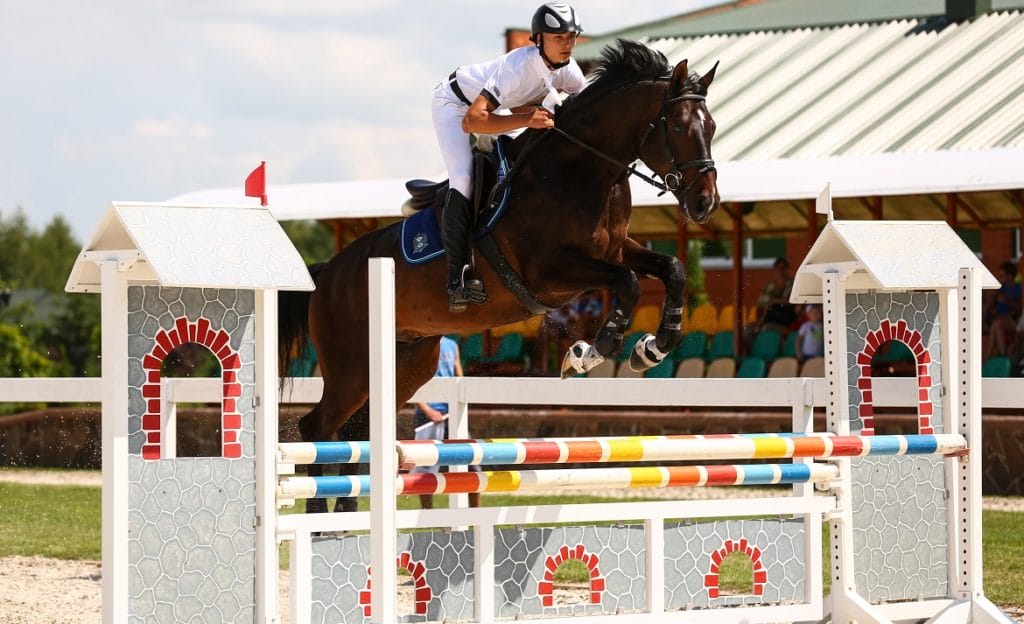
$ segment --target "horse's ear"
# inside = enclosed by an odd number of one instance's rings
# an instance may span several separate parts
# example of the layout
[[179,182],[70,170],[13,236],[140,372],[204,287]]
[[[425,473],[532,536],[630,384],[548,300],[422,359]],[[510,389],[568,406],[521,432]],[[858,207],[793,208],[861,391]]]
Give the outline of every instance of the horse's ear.
[[680,94],[685,85],[688,77],[687,59],[684,59],[676,65],[671,78],[671,88],[673,94]]
[[706,92],[713,80],[719,63],[717,60],[715,64],[710,71],[700,78],[700,82]]

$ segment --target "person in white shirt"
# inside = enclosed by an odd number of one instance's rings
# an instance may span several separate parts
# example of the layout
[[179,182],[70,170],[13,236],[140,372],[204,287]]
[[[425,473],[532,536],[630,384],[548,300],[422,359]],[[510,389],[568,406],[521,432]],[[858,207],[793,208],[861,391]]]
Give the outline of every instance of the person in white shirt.
[[567,4],[554,2],[542,5],[534,14],[531,26],[531,37],[535,45],[519,48],[491,61],[460,67],[435,88],[432,106],[432,119],[449,177],[449,190],[445,199],[441,230],[448,263],[447,286],[450,312],[463,312],[469,303],[482,304],[488,300],[481,280],[467,277],[470,262],[472,207],[470,202],[472,155],[468,134],[500,134],[523,128],[549,128],[555,126],[552,115],[556,103],[561,101],[559,92],[574,94],[584,89],[585,79],[579,66],[571,57],[578,36],[582,31],[574,9]]

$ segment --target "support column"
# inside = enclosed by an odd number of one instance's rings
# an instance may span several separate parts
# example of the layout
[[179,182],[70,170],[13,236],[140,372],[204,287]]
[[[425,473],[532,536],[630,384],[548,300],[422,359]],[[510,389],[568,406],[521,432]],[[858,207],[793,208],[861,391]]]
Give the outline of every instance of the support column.
[[129,482],[128,439],[128,367],[127,278],[118,259],[109,259],[98,262],[101,274],[102,378],[103,382],[102,397],[102,584],[103,624],[122,624],[129,620],[128,561],[129,516],[128,511]]
[[394,623],[397,617],[394,594],[397,582],[396,563],[396,489],[397,459],[395,451],[396,426],[395,329],[394,285],[395,281],[394,260],[389,258],[371,258],[369,262],[369,395],[371,426],[370,498],[371,538],[371,623],[376,624]]
[[278,579],[277,508],[276,504],[278,421],[279,410],[277,365],[278,359],[277,337],[278,319],[277,290],[256,290],[255,295],[255,389],[256,535],[256,622],[263,624],[276,624],[280,621]]

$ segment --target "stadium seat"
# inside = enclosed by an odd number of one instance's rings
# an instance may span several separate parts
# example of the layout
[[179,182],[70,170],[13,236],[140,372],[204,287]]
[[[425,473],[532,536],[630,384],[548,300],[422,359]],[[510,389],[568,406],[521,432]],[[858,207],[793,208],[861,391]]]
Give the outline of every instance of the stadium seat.
[[734,329],[734,314],[735,306],[732,304],[726,304],[719,311],[716,331],[729,331]]
[[643,371],[640,372],[634,371],[630,368],[628,361],[622,361],[619,365],[616,371],[616,378],[641,378],[645,375]]
[[484,357],[483,352],[483,338],[481,333],[476,333],[468,336],[463,339],[460,350],[461,359],[464,369],[468,363],[482,361]]
[[823,357],[816,357],[814,358],[810,358],[804,362],[800,374],[803,377],[825,377],[825,361]]
[[719,332],[713,337],[709,347],[706,359],[710,361],[722,358],[731,358],[735,356],[733,345],[733,331],[726,331],[724,332]]
[[790,331],[784,342],[780,353],[781,357],[796,358],[796,343],[798,335],[798,331]]
[[769,362],[779,356],[781,345],[781,337],[778,331],[770,329],[761,331],[756,335],[749,356],[759,358]]
[[1000,356],[989,358],[983,362],[981,373],[982,377],[991,378],[1012,377],[1012,362],[1008,357]]
[[718,322],[718,317],[717,308],[711,303],[699,305],[691,311],[687,328],[690,331],[700,331],[708,335],[716,334]]
[[587,373],[587,378],[611,378],[615,377],[617,362],[613,359],[607,358]]
[[793,357],[779,357],[772,362],[766,375],[770,378],[789,378],[798,376],[799,368],[799,362]]
[[712,361],[708,367],[705,374],[705,378],[730,378],[735,377],[736,369],[736,362],[730,357],[722,357]]
[[748,357],[743,360],[736,372],[736,378],[765,378],[767,365],[764,359],[757,357]]
[[518,333],[508,333],[502,337],[495,351],[495,355],[486,359],[490,362],[499,363],[505,363],[518,362],[523,359],[524,351],[524,340],[522,334]]
[[675,360],[670,357],[666,357],[664,360],[644,373],[644,377],[649,378],[672,378],[674,375],[676,364]]
[[693,357],[681,360],[675,374],[675,378],[701,378],[705,376],[705,363],[702,357]]
[[674,352],[673,356],[675,360],[679,361],[692,358],[703,358],[707,349],[707,337],[703,332],[693,331],[684,335],[680,344]]

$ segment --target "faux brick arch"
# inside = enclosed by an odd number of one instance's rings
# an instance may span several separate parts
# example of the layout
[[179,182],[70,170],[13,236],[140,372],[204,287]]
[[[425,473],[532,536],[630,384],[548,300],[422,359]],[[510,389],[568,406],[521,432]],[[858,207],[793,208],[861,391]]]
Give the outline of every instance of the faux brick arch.
[[881,321],[879,329],[867,333],[864,349],[857,355],[856,362],[859,372],[857,387],[861,394],[861,401],[858,409],[862,422],[861,435],[874,435],[874,421],[871,368],[872,359],[881,345],[891,341],[898,341],[907,346],[915,357],[918,395],[918,428],[920,434],[934,434],[932,421],[933,405],[930,399],[930,389],[933,383],[928,371],[931,358],[919,331],[908,329],[906,321],[902,319],[893,324],[887,319]]
[[605,580],[601,575],[598,565],[599,559],[596,554],[588,553],[581,543],[572,548],[564,544],[555,555],[546,557],[544,568],[544,579],[538,583],[538,593],[543,607],[549,607],[553,606],[554,573],[559,566],[567,560],[574,559],[581,561],[589,570],[590,586],[590,604],[601,604],[601,595],[605,588]]
[[243,419],[236,403],[242,394],[242,386],[238,379],[241,360],[237,352],[230,347],[230,335],[224,330],[211,331],[209,320],[203,317],[191,323],[184,317],[177,317],[171,330],[160,329],[156,335],[153,350],[143,358],[142,365],[147,379],[142,388],[142,395],[146,403],[146,410],[142,420],[142,429],[146,437],[142,447],[142,458],[151,460],[160,459],[161,453],[160,427],[161,423],[161,366],[166,357],[176,348],[187,343],[196,343],[205,347],[218,358],[221,366],[223,386],[222,411],[222,456],[226,458],[241,458],[242,447],[238,437]]
[[744,554],[750,559],[753,567],[753,595],[762,597],[767,579],[767,573],[762,562],[760,549],[750,544],[745,537],[738,540],[726,540],[722,548],[712,552],[709,572],[705,577],[705,586],[708,592],[708,596],[713,599],[719,597],[719,567],[726,556],[732,553],[737,552]]
[[[396,559],[397,566],[406,569],[413,577],[415,590],[414,597],[414,614],[426,616],[429,603],[432,598],[432,592],[426,580],[426,569],[421,561],[412,561],[409,551],[403,551]],[[359,603],[363,608],[364,617],[371,617],[371,575],[372,569],[367,567],[367,581],[364,589],[359,592]]]

